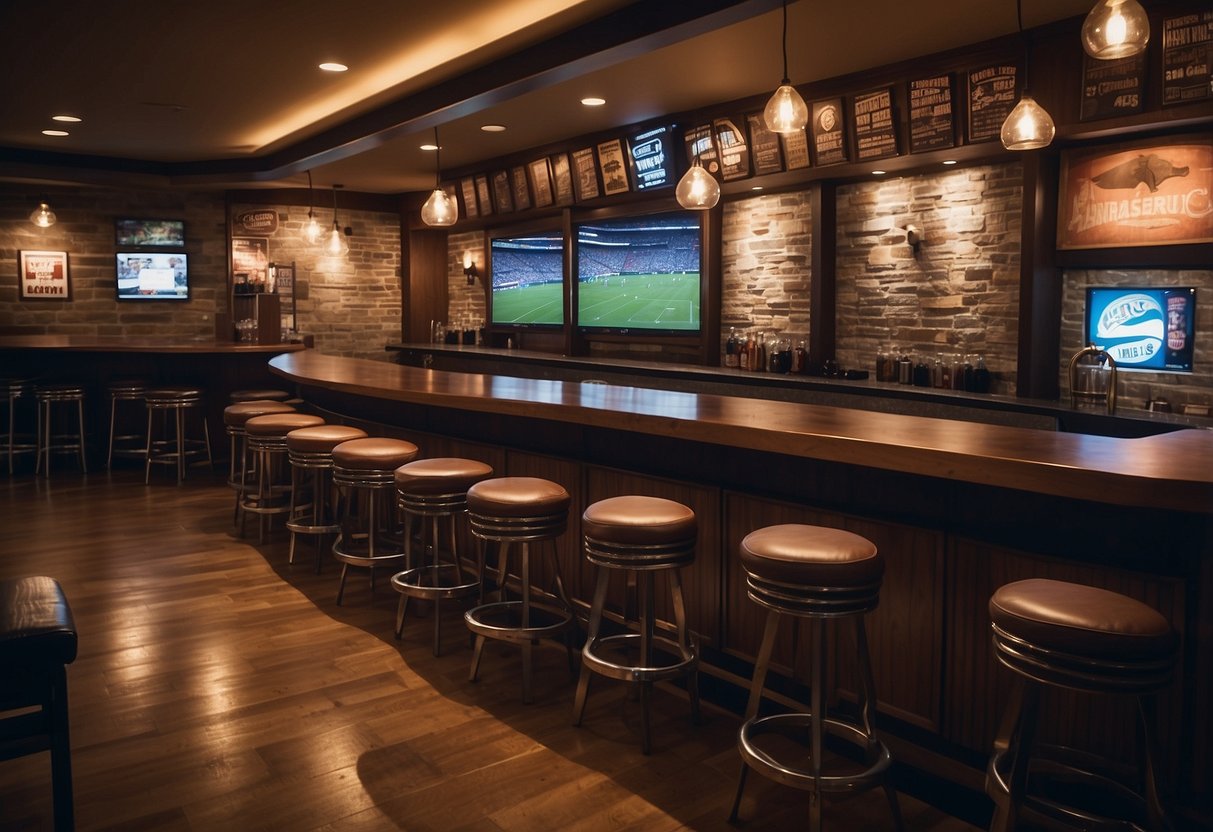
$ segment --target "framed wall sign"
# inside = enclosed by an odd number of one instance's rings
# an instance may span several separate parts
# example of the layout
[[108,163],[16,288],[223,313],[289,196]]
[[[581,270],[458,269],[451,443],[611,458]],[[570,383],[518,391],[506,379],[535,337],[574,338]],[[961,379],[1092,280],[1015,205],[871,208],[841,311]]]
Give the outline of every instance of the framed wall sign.
[[71,295],[68,262],[68,253],[63,251],[18,251],[20,295],[21,300],[71,300]]
[[562,206],[572,205],[575,200],[572,173],[568,155],[564,153],[559,153],[550,157],[551,172],[553,181],[553,195],[556,204]]
[[1089,249],[1186,244],[1213,242],[1213,136],[1190,136],[1140,141],[1119,146],[1062,151],[1059,191],[1057,249]]
[[746,116],[749,135],[754,174],[763,175],[781,172],[784,167],[779,136],[768,129],[762,113],[753,113]]
[[577,150],[572,152],[573,180],[577,202],[581,202],[599,197],[599,189],[595,153],[592,147]]
[[954,147],[955,143],[955,125],[951,75],[946,74],[927,78],[912,79],[909,83],[909,98],[910,116],[909,120],[910,152],[917,153]]
[[842,98],[835,98],[812,103],[810,128],[812,135],[812,148],[815,166],[820,166],[847,162],[847,149],[845,141]]
[[483,174],[475,176],[475,186],[480,215],[487,216],[494,214],[494,206],[492,198],[488,176]]
[[1016,65],[999,64],[972,70],[967,74],[968,90],[968,142],[975,143],[999,138],[1002,125],[1016,103],[1018,70]]
[[476,186],[473,178],[466,177],[460,180],[460,189],[464,205],[465,215],[469,218],[475,218],[479,216],[476,191]]
[[684,143],[688,166],[698,159],[702,167],[709,173],[719,178],[721,169],[711,124],[703,124],[687,128],[684,134]]
[[530,188],[528,182],[526,169],[522,166],[514,166],[510,172],[510,179],[512,188],[513,202],[516,210],[522,211],[530,208],[532,203]]
[[1144,109],[1144,85],[1146,62],[1144,52],[1124,58],[1108,60],[1092,58],[1084,52],[1082,85],[1080,109],[1080,121],[1086,121],[1139,113]]
[[[116,219],[115,224],[115,242],[118,247],[185,247],[185,223],[181,220],[147,219]],[[277,224],[277,214],[272,212],[275,229]]]
[[551,179],[548,161],[546,157],[530,162],[527,166],[527,174],[529,175],[535,206],[540,208],[552,205],[554,200],[551,183]]
[[495,209],[498,214],[511,213],[514,209],[511,190],[510,175],[508,171],[502,170],[493,173],[492,186]]
[[808,140],[806,130],[798,130],[792,133],[779,134],[780,141],[786,167],[789,171],[810,167],[810,157]]
[[597,144],[597,149],[603,189],[605,195],[610,195],[627,192],[629,188],[627,161],[623,151],[622,144],[618,138]]
[[892,91],[889,87],[874,91],[855,95],[852,101],[852,120],[857,161],[877,160],[899,155],[893,106]]
[[721,177],[727,181],[748,177],[750,173],[750,153],[743,120],[726,117],[715,119],[713,123],[716,143],[721,164]]
[[1182,104],[1213,98],[1213,10],[1206,10],[1176,17],[1164,18],[1162,36],[1162,102],[1164,106]]

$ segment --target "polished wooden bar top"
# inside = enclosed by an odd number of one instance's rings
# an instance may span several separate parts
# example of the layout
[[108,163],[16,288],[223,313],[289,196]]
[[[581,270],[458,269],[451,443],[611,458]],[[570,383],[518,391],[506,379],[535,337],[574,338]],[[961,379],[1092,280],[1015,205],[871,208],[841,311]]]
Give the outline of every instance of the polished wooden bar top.
[[1189,429],[1143,438],[1125,439],[1028,429],[806,404],[609,385],[437,371],[363,359],[341,358],[310,351],[273,357],[270,370],[299,383],[362,396],[478,412],[558,421],[869,467],[1119,505],[1213,514],[1213,431]]
[[260,344],[220,341],[211,338],[158,338],[148,337],[45,335],[32,334],[28,335],[0,335],[0,349],[17,349],[74,352],[108,352],[226,354],[233,353],[272,354],[305,350],[303,343]]

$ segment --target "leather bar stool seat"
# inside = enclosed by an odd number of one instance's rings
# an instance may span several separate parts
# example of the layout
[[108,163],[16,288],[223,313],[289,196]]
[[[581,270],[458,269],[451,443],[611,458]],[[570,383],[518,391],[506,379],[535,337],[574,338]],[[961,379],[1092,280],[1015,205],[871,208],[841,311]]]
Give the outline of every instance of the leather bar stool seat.
[[290,537],[288,563],[294,563],[297,536],[301,534],[314,536],[317,542],[316,571],[320,570],[321,556],[320,542],[326,534],[336,534],[339,530],[336,520],[336,501],[333,494],[332,477],[332,451],[338,445],[344,442],[367,437],[367,433],[359,428],[341,425],[318,425],[294,429],[286,435],[287,456],[291,466],[292,482],[290,510],[286,524]]
[[244,389],[232,391],[229,395],[229,403],[234,404],[255,401],[284,401],[289,399],[293,396],[287,391],[275,389]]
[[[744,721],[737,740],[743,763],[730,819],[736,821],[749,768],[779,783],[810,792],[809,829],[821,830],[823,794],[847,793],[883,787],[897,828],[902,828],[902,819],[895,791],[887,779],[892,755],[873,729],[876,695],[863,616],[878,606],[885,558],[870,540],[845,530],[802,524],[781,524],[754,530],[742,540],[739,550],[749,598],[768,610]],[[808,619],[810,658],[810,706],[808,712],[758,716],[780,618],[785,614]],[[851,622],[859,684],[858,719],[855,723],[827,713],[827,623],[833,620]],[[864,759],[860,765],[835,766],[823,757],[823,738],[826,733],[861,750]]]
[[[680,570],[694,562],[698,528],[696,514],[688,507],[672,500],[645,496],[619,496],[598,501],[587,507],[582,516],[585,558],[597,567],[597,580],[582,655],[582,665],[574,706],[574,726],[582,722],[591,673],[640,685],[643,753],[651,752],[649,701],[652,683],[686,676],[694,722],[700,721],[698,694],[698,650],[688,630]],[[637,631],[608,635],[601,634],[606,597],[612,572],[634,578],[637,589]],[[657,634],[653,578],[663,573],[668,579],[675,629],[673,638]]]
[[273,516],[289,514],[291,502],[291,479],[288,475],[287,462],[287,435],[294,430],[324,425],[324,418],[315,415],[292,412],[267,414],[249,418],[244,424],[248,451],[251,455],[254,487],[245,489],[240,507],[240,532],[243,533],[243,520],[248,513],[258,517],[259,541],[263,542],[267,523]]
[[[152,464],[167,464],[175,466],[178,484],[184,480],[187,466],[192,458],[201,458],[204,454],[208,464],[213,465],[208,422],[205,413],[205,391],[196,387],[170,387],[145,390],[144,397],[148,416],[145,455],[145,483],[150,482],[150,472]],[[186,422],[187,411],[195,409],[199,412],[203,435],[202,439],[189,437]],[[166,425],[157,439],[154,416],[158,413],[172,417],[171,431]]]
[[420,450],[415,444],[401,439],[366,437],[343,442],[333,449],[333,482],[339,488],[338,534],[332,546],[333,555],[342,565],[336,603],[342,603],[349,567],[367,568],[371,590],[374,594],[376,568],[389,568],[399,572],[405,565],[405,551],[394,498],[394,474],[396,469],[416,458]]
[[[494,475],[492,467],[480,461],[460,458],[434,458],[412,461],[395,470],[394,475],[398,506],[404,518],[406,569],[392,577],[392,586],[400,593],[395,632],[396,638],[401,639],[409,598],[433,602],[433,654],[439,656],[441,649],[441,609],[443,600],[477,597],[480,593],[483,564],[479,559],[474,569],[469,570],[459,557],[457,519],[466,514],[468,488]],[[422,524],[420,560],[413,558],[410,522],[414,517]],[[440,547],[439,521],[447,519],[450,540],[449,556],[444,558]]]
[[[87,473],[85,426],[83,404],[86,394],[83,385],[72,383],[37,384],[34,393],[38,409],[36,451],[37,455],[36,472],[42,471],[45,464],[45,473],[49,476],[51,456],[56,453],[77,453],[82,471]],[[75,405],[76,430],[72,433],[55,433],[54,414],[55,405]]]
[[[468,519],[471,531],[483,544],[499,543],[497,571],[498,600],[482,603],[465,613],[465,623],[476,638],[468,680],[476,682],[485,641],[491,639],[520,644],[523,660],[522,689],[524,702],[531,702],[532,658],[533,644],[541,638],[565,635],[570,671],[573,667],[572,647],[568,637],[573,621],[572,607],[564,587],[554,541],[566,531],[571,496],[562,485],[542,478],[528,477],[498,477],[477,482],[467,490]],[[556,595],[554,604],[549,594],[540,595],[531,579],[531,543],[547,542]],[[511,551],[519,548],[518,599],[507,598],[507,585]]]
[[55,830],[73,830],[74,822],[66,667],[76,659],[78,636],[72,612],[61,587],[52,577],[36,576],[0,580],[0,707],[0,711],[14,713],[0,719],[0,759],[10,759],[49,750],[50,756]]
[[138,402],[142,404],[148,383],[145,379],[113,379],[107,383],[107,394],[110,400],[109,434],[106,467],[111,469],[114,456],[130,456],[142,458],[146,451],[146,438],[142,433],[132,432],[119,433],[119,402]]
[[[1074,583],[1038,578],[1014,582],[1000,587],[988,601],[994,650],[997,660],[1016,674],[1015,685],[987,772],[986,790],[997,806],[992,830],[1013,829],[1024,820],[1081,829],[1171,829],[1159,796],[1157,772],[1156,694],[1171,684],[1178,653],[1178,637],[1165,617],[1150,606],[1116,592]],[[1126,694],[1137,698],[1138,775],[1129,783],[1097,756],[1077,749],[1037,744],[1035,738],[1043,687],[1059,687],[1091,694]]]
[[22,434],[18,432],[19,423],[17,409],[19,402],[30,397],[32,388],[29,380],[6,378],[0,380],[0,392],[7,404],[5,442],[9,476],[14,473],[16,459],[19,455],[36,453],[38,446],[29,433]]

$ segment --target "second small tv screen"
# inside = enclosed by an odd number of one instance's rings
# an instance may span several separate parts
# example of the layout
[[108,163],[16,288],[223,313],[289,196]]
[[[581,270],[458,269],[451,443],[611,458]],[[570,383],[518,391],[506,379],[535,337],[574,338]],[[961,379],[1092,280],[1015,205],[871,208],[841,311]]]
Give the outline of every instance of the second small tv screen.
[[552,232],[494,238],[490,240],[491,296],[491,323],[498,325],[528,326],[563,325],[564,293],[563,236],[557,229]]

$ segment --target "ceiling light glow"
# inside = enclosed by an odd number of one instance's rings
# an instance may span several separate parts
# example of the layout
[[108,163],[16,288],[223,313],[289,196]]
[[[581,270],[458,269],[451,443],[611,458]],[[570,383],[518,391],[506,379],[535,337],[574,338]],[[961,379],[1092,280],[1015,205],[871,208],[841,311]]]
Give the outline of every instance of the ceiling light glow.
[[59,122],[70,123],[78,123],[82,121],[82,118],[70,115],[63,114],[52,116],[52,120]]
[[318,68],[324,71],[338,73],[348,71],[348,66],[338,62],[325,62],[319,64]]
[[605,105],[606,100],[600,97],[586,97],[581,99],[581,103],[585,106],[590,107],[596,107]]
[[44,135],[56,137],[64,137],[70,135],[68,131],[61,130],[55,129],[45,129],[41,131]]
[[496,124],[487,124],[480,127],[480,129],[485,132],[495,133],[498,132],[503,132],[507,129],[504,125]]

